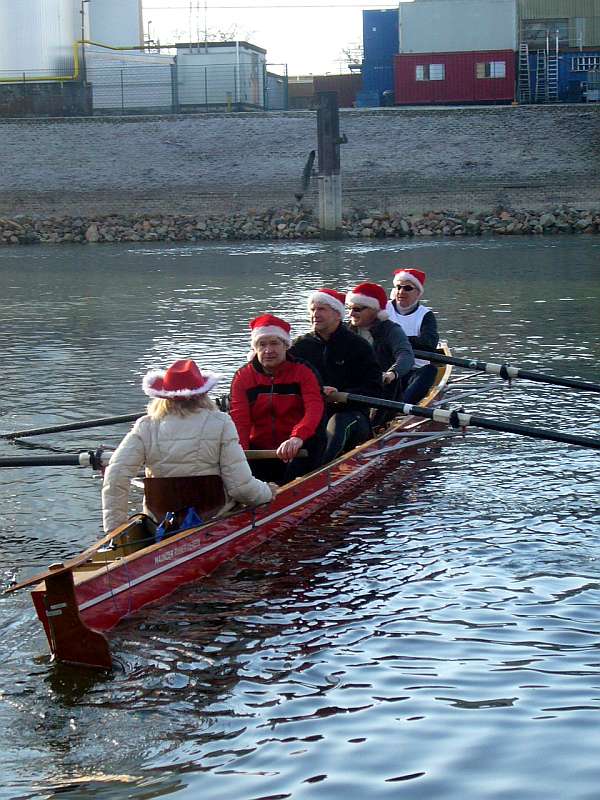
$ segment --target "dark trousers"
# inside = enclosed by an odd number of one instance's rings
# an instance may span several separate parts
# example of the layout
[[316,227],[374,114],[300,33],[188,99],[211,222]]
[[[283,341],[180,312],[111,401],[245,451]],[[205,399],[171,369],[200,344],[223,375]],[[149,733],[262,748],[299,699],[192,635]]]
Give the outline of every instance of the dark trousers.
[[319,467],[323,462],[323,454],[326,443],[324,423],[315,435],[304,442],[302,449],[307,451],[307,457],[297,457],[287,464],[279,459],[252,460],[249,462],[254,476],[262,480],[275,482],[280,485],[287,483]]
[[366,414],[359,410],[345,410],[334,413],[329,417],[326,430],[327,438],[327,443],[323,457],[323,463],[328,463],[371,437],[372,431],[370,422]]
[[403,380],[404,384],[403,402],[409,404],[415,404],[425,397],[435,381],[437,369],[433,364],[429,364],[422,367],[411,370]]
[[[384,384],[383,389],[383,398],[387,400],[391,400],[395,402],[404,402],[403,397],[403,379],[397,379],[388,384]],[[370,415],[371,421],[374,429],[384,425],[395,417],[398,412],[393,409],[387,409],[381,408],[377,409],[373,408]]]

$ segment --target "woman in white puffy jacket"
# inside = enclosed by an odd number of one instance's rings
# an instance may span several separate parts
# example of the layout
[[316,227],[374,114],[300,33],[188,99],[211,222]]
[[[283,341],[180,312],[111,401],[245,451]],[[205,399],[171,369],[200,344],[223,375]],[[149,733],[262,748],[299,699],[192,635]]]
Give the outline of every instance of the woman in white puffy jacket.
[[253,506],[268,502],[273,498],[275,487],[253,477],[234,424],[229,415],[219,411],[207,393],[218,382],[218,376],[208,371],[202,373],[193,360],[178,360],[166,371],[149,371],[143,381],[143,391],[152,398],[148,406],[148,414],[138,419],[112,456],[104,477],[102,495],[104,531],[110,532],[127,520],[130,483],[144,464],[147,477],[180,477],[217,475],[221,477],[227,497],[239,502]]

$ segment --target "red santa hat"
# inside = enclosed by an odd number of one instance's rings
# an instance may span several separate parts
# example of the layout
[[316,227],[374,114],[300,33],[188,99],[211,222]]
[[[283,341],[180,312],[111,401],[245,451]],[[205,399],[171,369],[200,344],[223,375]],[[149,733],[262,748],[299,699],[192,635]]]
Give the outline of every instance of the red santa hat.
[[280,338],[289,346],[291,343],[291,334],[290,336],[291,326],[286,321],[271,314],[264,314],[250,321],[251,337],[252,346],[254,347],[258,339],[263,336],[275,336]]
[[347,294],[346,298],[346,302],[349,306],[353,304],[369,307],[378,311],[377,318],[384,321],[389,316],[386,307],[388,298],[385,290],[381,285],[374,283],[366,282],[358,285]]
[[218,381],[220,376],[210,371],[202,372],[192,359],[175,361],[167,370],[150,370],[143,379],[142,387],[145,394],[154,398],[168,398],[185,399],[207,393]]
[[402,281],[407,281],[411,283],[422,293],[423,293],[426,280],[426,273],[421,270],[412,268],[401,268],[394,271],[393,284],[396,288]]
[[346,294],[332,289],[324,288],[313,291],[308,299],[309,310],[312,303],[323,303],[328,305],[340,314],[343,319],[345,313],[345,302]]

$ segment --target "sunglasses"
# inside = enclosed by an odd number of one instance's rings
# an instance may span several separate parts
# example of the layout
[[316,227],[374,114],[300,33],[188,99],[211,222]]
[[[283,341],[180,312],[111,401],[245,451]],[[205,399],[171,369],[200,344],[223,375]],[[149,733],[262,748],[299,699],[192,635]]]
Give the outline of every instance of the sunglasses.
[[400,285],[395,288],[399,292],[403,291],[408,292],[414,292],[416,287],[408,285]]
[[349,308],[350,313],[359,313],[363,311],[368,307],[366,306],[354,306]]

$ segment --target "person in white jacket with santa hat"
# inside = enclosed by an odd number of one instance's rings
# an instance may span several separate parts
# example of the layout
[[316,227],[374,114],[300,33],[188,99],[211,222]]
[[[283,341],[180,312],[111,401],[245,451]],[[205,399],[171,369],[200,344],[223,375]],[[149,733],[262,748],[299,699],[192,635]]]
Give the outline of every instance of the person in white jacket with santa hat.
[[[435,352],[438,345],[438,332],[435,314],[431,309],[421,303],[427,273],[417,268],[399,268],[394,271],[393,286],[387,308],[390,319],[401,326],[414,350],[429,351]],[[416,404],[425,396],[435,381],[437,370],[435,365],[423,358],[415,358],[414,368],[403,379],[403,399],[405,403]]]
[[148,414],[138,419],[112,456],[104,477],[102,496],[104,531],[110,532],[127,520],[130,483],[144,464],[146,477],[167,478],[198,476],[221,476],[227,498],[253,506],[268,502],[273,498],[277,487],[256,479],[252,474],[231,416],[219,411],[207,393],[218,382],[219,376],[209,371],[202,372],[193,360],[177,360],[166,370],[149,371],[143,379],[143,392],[153,399],[148,406]]

